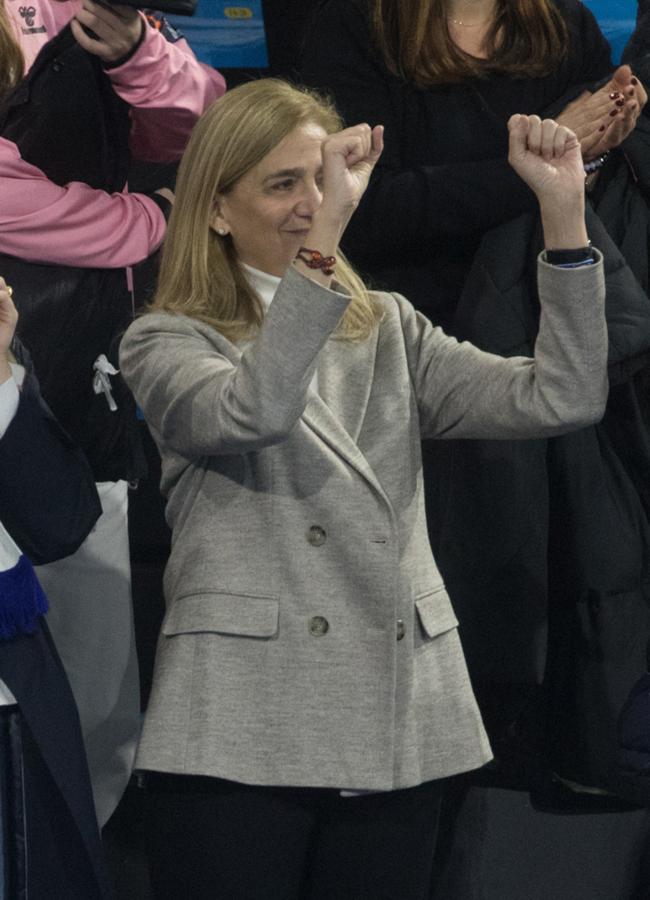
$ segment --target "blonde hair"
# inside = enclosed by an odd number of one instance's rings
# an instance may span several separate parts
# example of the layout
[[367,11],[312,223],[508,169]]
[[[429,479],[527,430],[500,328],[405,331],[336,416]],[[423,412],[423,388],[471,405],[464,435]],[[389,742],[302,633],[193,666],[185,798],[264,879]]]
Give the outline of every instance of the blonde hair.
[[2,102],[24,75],[24,58],[5,7],[4,0],[0,0],[0,102]]
[[[210,226],[219,194],[227,194],[241,178],[298,126],[315,123],[330,134],[341,129],[341,121],[333,105],[312,91],[296,87],[279,79],[260,79],[235,88],[213,104],[202,116],[195,127],[179,168],[175,200],[164,245],[157,291],[148,311],[164,310],[183,314],[204,321],[233,341],[245,338],[262,323],[263,311],[259,299],[242,273],[230,236],[218,236]],[[361,340],[368,337],[380,318],[378,307],[349,263],[340,254],[335,278],[351,295],[352,299],[336,331],[336,337],[347,340]]]

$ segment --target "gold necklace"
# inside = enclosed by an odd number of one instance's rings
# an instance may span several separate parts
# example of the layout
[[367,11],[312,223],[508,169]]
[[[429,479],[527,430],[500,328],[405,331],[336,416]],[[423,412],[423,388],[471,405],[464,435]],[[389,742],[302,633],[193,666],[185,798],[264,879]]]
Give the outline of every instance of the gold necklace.
[[472,23],[468,23],[449,17],[448,16],[448,21],[452,22],[453,24],[468,28],[472,28],[484,26],[488,23],[486,22]]

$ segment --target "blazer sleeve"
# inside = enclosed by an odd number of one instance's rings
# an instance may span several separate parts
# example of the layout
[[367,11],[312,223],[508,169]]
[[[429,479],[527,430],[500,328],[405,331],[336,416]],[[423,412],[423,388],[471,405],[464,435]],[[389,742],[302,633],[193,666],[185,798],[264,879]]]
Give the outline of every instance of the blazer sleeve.
[[120,369],[159,442],[189,460],[211,455],[248,453],[285,440],[304,410],[319,351],[334,330],[349,303],[349,296],[325,289],[290,267],[283,279],[256,338],[245,345],[243,351],[208,326],[187,317],[164,313],[144,315],[129,327],[120,345]]
[[69,555],[78,548],[92,528],[101,513],[101,507],[90,467],[82,453],[58,424],[42,400],[34,377],[28,374],[22,388],[17,411],[0,441],[0,519],[13,539],[34,564],[43,564]]
[[538,263],[538,286],[542,309],[533,358],[521,357],[504,358],[480,350],[468,342],[461,343],[443,333],[400,297],[398,301],[411,377],[418,404],[422,437],[428,438],[526,439],[553,436],[597,422],[603,416],[607,395],[607,334],[604,313],[605,295],[602,256],[596,264],[571,270],[550,266],[541,259]]

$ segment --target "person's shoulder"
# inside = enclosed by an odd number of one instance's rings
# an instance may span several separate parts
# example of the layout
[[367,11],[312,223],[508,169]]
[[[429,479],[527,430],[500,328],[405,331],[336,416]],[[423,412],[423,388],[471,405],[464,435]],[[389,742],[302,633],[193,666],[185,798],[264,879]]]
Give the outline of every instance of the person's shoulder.
[[130,324],[122,338],[121,345],[122,350],[149,339],[154,338],[163,340],[167,337],[182,337],[195,338],[200,337],[212,343],[217,343],[225,338],[213,328],[200,320],[174,312],[162,311],[152,311],[139,316]]
[[312,21],[316,30],[318,26],[318,21],[324,17],[337,19],[339,21],[349,22],[351,20],[356,20],[365,23],[370,22],[371,0],[319,0],[315,7],[312,17]]
[[554,5],[564,14],[573,16],[580,15],[584,6],[582,0],[553,0]]
[[394,292],[379,290],[371,290],[370,295],[373,305],[379,310],[380,314],[379,324],[380,330],[392,329],[396,327],[401,327],[401,323],[407,318],[416,313],[415,309],[411,302],[401,294]]
[[152,310],[137,316],[127,329],[127,333],[142,333],[156,330],[190,332],[196,330],[201,330],[207,327],[197,319],[173,311],[159,310]]
[[581,0],[553,0],[554,4],[570,26],[573,25],[579,27],[587,19],[594,20],[593,14]]

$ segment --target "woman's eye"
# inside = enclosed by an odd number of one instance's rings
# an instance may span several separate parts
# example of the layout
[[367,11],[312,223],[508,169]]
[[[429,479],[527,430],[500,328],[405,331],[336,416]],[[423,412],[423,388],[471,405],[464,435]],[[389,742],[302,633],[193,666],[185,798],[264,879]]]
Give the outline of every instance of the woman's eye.
[[293,187],[294,182],[293,179],[288,179],[278,182],[272,185],[272,190],[278,191],[282,191],[289,190]]

